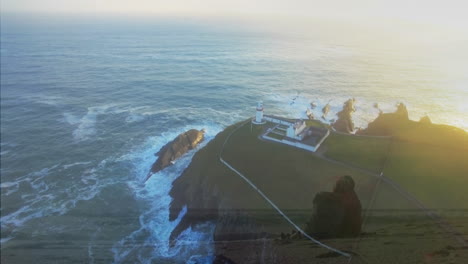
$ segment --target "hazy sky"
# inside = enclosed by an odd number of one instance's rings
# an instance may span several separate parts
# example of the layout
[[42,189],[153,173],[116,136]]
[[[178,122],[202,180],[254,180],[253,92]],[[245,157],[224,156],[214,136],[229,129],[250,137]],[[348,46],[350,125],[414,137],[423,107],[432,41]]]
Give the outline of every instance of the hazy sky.
[[318,17],[369,18],[381,18],[398,19],[440,23],[468,23],[467,13],[468,5],[468,0],[1,0],[1,12],[29,12],[52,13],[107,13],[144,14],[185,15],[272,15]]

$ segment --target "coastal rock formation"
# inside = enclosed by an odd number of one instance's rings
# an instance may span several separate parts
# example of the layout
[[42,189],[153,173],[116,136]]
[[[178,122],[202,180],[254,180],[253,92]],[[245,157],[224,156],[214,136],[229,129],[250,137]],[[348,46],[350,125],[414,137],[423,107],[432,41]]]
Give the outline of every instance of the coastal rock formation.
[[397,110],[393,113],[385,113],[381,112],[377,118],[373,122],[369,123],[367,128],[356,132],[356,134],[367,135],[389,136],[394,134],[394,131],[398,131],[403,127],[405,127],[409,125],[411,121],[409,120],[408,111],[406,107],[402,102],[397,105]]
[[408,111],[406,107],[403,103],[399,103],[394,113],[382,113],[373,121],[369,123],[367,128],[358,131],[355,133],[359,135],[382,136],[391,136],[397,139],[408,142],[433,145],[455,148],[457,149],[461,148],[468,149],[468,134],[465,130],[451,126],[432,123],[428,116],[424,116],[419,122],[410,120],[408,115]]
[[380,110],[380,105],[378,103],[374,103],[373,107],[378,110],[379,110],[379,114],[382,114],[383,112],[381,108]]
[[203,141],[205,132],[203,129],[201,130],[192,129],[179,135],[173,140],[164,146],[154,155],[159,157],[153,164],[149,173],[146,180],[150,178],[152,174],[157,172],[173,164],[175,161],[177,159],[190,150],[195,148],[199,143]]
[[426,115],[422,117],[421,118],[419,122],[422,124],[432,124],[432,122],[428,115]]
[[[203,148],[194,155],[190,164],[177,179],[173,182],[170,194],[172,198],[168,220],[173,221],[179,218],[184,214],[179,223],[171,233],[170,239],[173,243],[182,232],[188,228],[193,228],[199,224],[212,223],[216,225],[213,236],[214,241],[216,241],[215,248],[216,255],[222,254],[236,263],[273,263],[266,260],[256,259],[262,256],[267,257],[274,252],[268,245],[273,242],[261,240],[268,236],[251,214],[264,205],[265,201],[247,184],[219,161],[219,154],[227,137],[240,124],[239,123],[225,129],[221,132]],[[233,254],[233,248],[242,254]]]
[[310,120],[314,120],[315,117],[314,116],[311,110],[310,112],[310,109],[307,109],[306,112],[306,114],[309,119]]
[[397,111],[396,109],[395,115],[396,115],[403,120],[409,120],[409,116],[407,108],[405,104],[401,103],[397,104]]
[[408,111],[403,103],[399,103],[397,106],[397,110],[393,113],[380,113],[378,117],[368,125],[366,129],[363,129],[355,133],[358,134],[365,135],[386,136],[390,136],[394,134],[394,131],[396,131],[400,128],[408,126],[410,122],[408,115]]
[[332,124],[332,127],[339,132],[350,133],[354,131],[354,123],[352,120],[352,113],[356,111],[355,110],[354,103],[355,105],[355,100],[354,98],[346,101],[343,106],[343,109],[339,112],[337,114],[338,119]]
[[325,119],[325,118],[329,112],[330,110],[330,105],[328,102],[322,109],[322,114],[323,112],[322,118]]
[[313,211],[312,216],[305,229],[306,232],[315,237],[321,239],[326,238],[347,237],[351,237],[359,235],[361,228],[361,204],[354,190],[354,180],[349,176],[342,176],[336,183],[333,192],[322,192],[317,194],[313,202]]

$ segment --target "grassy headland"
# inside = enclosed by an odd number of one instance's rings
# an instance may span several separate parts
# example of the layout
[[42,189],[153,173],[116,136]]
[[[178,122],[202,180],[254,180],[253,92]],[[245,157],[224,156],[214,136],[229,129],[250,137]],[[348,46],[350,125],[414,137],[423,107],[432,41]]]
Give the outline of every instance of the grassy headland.
[[[466,148],[453,148],[454,144],[449,147],[422,144],[421,139],[409,141],[407,135],[418,134],[413,132],[400,137],[393,135],[392,139],[383,137],[366,137],[332,133],[323,145],[323,149],[317,154],[285,145],[258,139],[263,128],[247,124],[239,123],[227,128],[194,156],[191,164],[177,180],[171,193],[174,199],[171,214],[173,220],[184,205],[188,207],[187,220],[181,224],[181,229],[197,222],[209,219],[217,219],[216,240],[227,238],[238,238],[248,232],[264,232],[271,234],[290,232],[292,228],[260,195],[241,178],[219,162],[219,154],[222,149],[222,158],[247,177],[299,226],[304,226],[310,217],[313,199],[318,192],[331,190],[338,176],[351,175],[356,183],[356,191],[364,209],[368,208],[373,196],[372,213],[364,210],[366,222],[363,228],[366,235],[357,239],[335,239],[326,241],[331,245],[341,249],[357,252],[372,263],[403,263],[402,257],[417,263],[423,262],[427,254],[442,257],[436,254],[446,247],[457,247],[456,241],[436,224],[416,205],[404,197],[391,186],[382,182],[378,185],[377,175],[387,160],[384,172],[385,176],[395,181],[429,208],[467,209],[468,193],[464,191],[468,183],[466,157]],[[274,248],[284,257],[298,261],[317,257],[327,251],[306,243],[293,241],[289,244],[275,243]],[[216,250],[242,263],[250,263],[244,257],[249,254],[241,250],[250,246],[233,249],[230,242],[223,242]],[[466,234],[468,226],[463,224],[467,215],[459,215],[448,222],[455,224]],[[457,253],[450,261],[457,263],[467,255],[465,250]],[[339,263],[337,258],[320,259],[319,263]],[[252,244],[250,250],[258,250],[264,244],[256,246]],[[205,214],[206,209],[217,211],[212,215]],[[325,126],[317,121],[307,125]],[[227,140],[228,135],[240,126]]]

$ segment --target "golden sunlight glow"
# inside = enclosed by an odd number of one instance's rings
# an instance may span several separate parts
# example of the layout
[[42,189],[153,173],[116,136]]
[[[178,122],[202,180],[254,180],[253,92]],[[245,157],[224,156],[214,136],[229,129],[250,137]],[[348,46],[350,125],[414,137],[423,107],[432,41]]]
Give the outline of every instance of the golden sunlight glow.
[[58,13],[112,13],[135,14],[202,15],[285,15],[313,17],[321,16],[338,18],[357,17],[412,20],[427,22],[459,24],[464,22],[466,26],[468,19],[465,14],[468,6],[465,0],[449,0],[445,1],[431,0],[352,0],[331,0],[327,1],[315,0],[185,0],[40,0],[2,0],[1,5],[2,12],[35,12]]

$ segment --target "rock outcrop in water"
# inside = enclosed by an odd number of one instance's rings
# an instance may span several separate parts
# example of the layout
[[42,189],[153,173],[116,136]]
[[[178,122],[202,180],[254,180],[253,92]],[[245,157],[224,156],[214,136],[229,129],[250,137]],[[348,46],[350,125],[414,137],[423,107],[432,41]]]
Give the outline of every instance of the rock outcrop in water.
[[426,115],[422,117],[421,118],[419,122],[422,124],[432,124],[432,122],[429,116],[427,115]]
[[307,109],[306,112],[306,114],[309,119],[310,120],[314,120],[315,118],[312,112],[312,111],[309,110],[311,109]]
[[328,102],[322,109],[322,118],[325,119],[330,110],[330,105]]
[[355,182],[350,176],[342,176],[336,183],[333,192],[322,192],[317,194],[313,202],[313,214],[305,229],[306,232],[315,237],[321,239],[325,238],[350,237],[359,235],[361,228],[361,213],[362,209],[361,204],[354,190]]
[[358,131],[355,133],[359,135],[380,136],[391,136],[397,139],[408,142],[457,148],[463,148],[468,149],[468,141],[467,132],[462,129],[446,125],[435,124],[426,116],[421,118],[419,122],[410,120],[406,106],[401,102],[394,113],[380,113],[378,117],[373,121],[369,123],[367,128]]
[[399,103],[397,106],[397,110],[393,113],[385,113],[381,112],[377,118],[373,122],[369,123],[367,128],[357,131],[356,134],[367,135],[390,136],[394,134],[394,131],[400,131],[402,127],[406,127],[406,126],[410,125],[411,121],[409,120],[409,116],[408,111],[405,104]]
[[352,119],[352,115],[355,111],[355,106],[354,108],[355,100],[354,98],[348,100],[344,103],[343,108],[340,112],[337,113],[338,118],[332,125],[333,128],[339,132],[350,133],[354,131],[354,123]]
[[402,103],[400,103],[397,105],[397,109],[395,113],[394,114],[403,120],[409,120],[409,114],[406,105]]
[[194,149],[197,145],[203,141],[205,132],[203,129],[201,130],[192,129],[179,135],[172,141],[167,144],[160,149],[155,155],[158,156],[157,160],[153,164],[149,173],[146,179],[147,181],[151,176],[152,174],[157,172],[173,164],[177,159],[190,150]]

